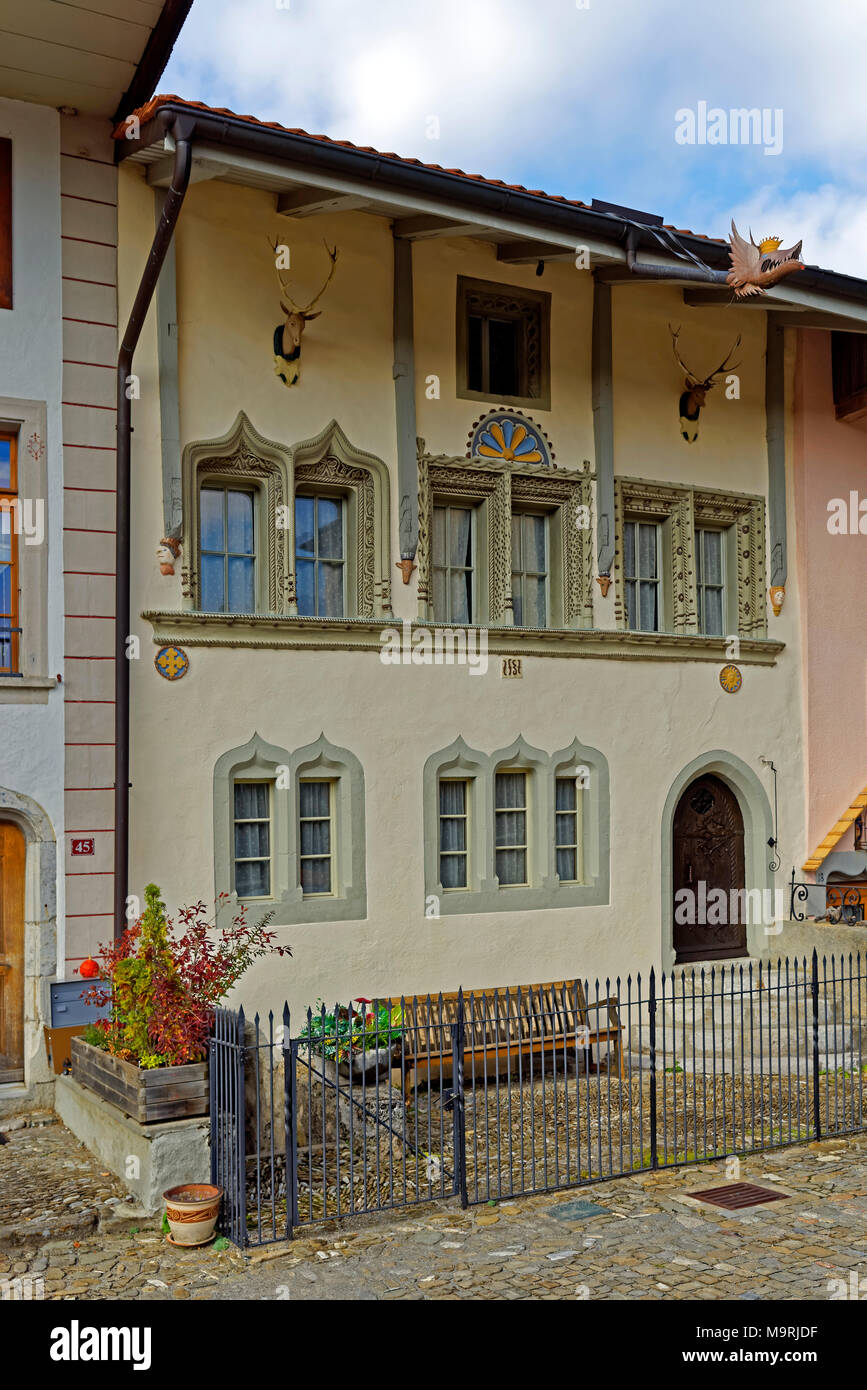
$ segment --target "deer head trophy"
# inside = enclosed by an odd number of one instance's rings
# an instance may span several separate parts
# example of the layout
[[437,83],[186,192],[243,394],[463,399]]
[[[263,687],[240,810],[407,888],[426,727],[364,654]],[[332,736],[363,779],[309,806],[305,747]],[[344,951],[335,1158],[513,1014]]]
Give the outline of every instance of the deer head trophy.
[[289,293],[288,285],[280,265],[280,246],[276,239],[273,244],[269,241],[275,256],[275,265],[281,292],[280,306],[286,321],[275,328],[273,338],[274,364],[276,373],[287,387],[297,383],[300,373],[301,340],[306,323],[320,315],[321,311],[310,312],[323,296],[334,274],[338,252],[336,245],[331,248],[323,241],[330,263],[328,273],[318,292],[305,307],[297,304]]
[[727,356],[719,366],[705,378],[701,378],[688,367],[680,355],[678,347],[680,328],[676,331],[669,325],[675,359],[685,374],[685,388],[679,399],[680,424],[682,436],[687,442],[695,442],[698,435],[698,425],[700,412],[706,401],[707,394],[717,382],[717,378],[725,374],[727,370],[733,370],[729,365],[732,357],[741,343],[741,335],[738,336]]

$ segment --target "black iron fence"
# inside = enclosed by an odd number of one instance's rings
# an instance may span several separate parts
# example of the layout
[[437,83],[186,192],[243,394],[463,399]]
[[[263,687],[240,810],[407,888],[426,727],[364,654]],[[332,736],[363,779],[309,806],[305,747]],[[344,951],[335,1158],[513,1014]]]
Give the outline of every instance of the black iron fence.
[[864,1098],[867,983],[860,955],[819,960],[737,963],[593,985],[580,980],[497,991],[369,1001],[308,1015],[294,1037],[289,1012],[247,1021],[243,1012],[218,1011],[210,1065],[212,1179],[225,1188],[221,1229],[239,1245],[266,1245],[316,1222],[453,1197],[464,1205],[583,1185],[632,1173],[744,1154],[867,1128]]

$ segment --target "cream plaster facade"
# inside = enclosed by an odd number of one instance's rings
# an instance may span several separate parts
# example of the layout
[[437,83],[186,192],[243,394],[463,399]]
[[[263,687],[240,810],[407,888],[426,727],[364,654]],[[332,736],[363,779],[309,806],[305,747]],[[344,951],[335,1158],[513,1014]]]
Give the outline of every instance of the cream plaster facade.
[[[253,968],[236,994],[250,1008],[302,1007],[316,1000],[634,972],[672,963],[671,927],[664,886],[669,879],[671,797],[685,770],[715,770],[738,794],[748,830],[747,887],[769,887],[772,785],[762,757],[778,769],[781,879],[805,846],[798,576],[791,571],[782,615],[767,613],[767,643],[741,653],[742,689],[731,696],[718,683],[723,649],[680,640],[642,647],[615,633],[615,593],[593,584],[593,624],[608,640],[531,646],[519,633],[499,637],[500,649],[524,654],[522,679],[503,679],[495,656],[483,678],[461,667],[386,666],[378,659],[378,623],[359,650],[351,624],[292,647],[224,645],[225,639],[256,643],[256,625],[216,626],[190,619],[180,627],[138,615],[182,611],[181,572],[161,577],[154,556],[163,528],[156,320],[152,309],[134,361],[142,392],[133,412],[133,631],[142,644],[132,672],[131,892],[157,880],[169,905],[214,896],[214,770],[219,759],[254,738],[291,752],[324,739],[358,758],[365,781],[367,916],[362,920],[287,923],[276,930],[294,956]],[[207,179],[190,186],[176,233],[181,447],[225,436],[243,411],[259,434],[287,449],[315,437],[335,418],[352,446],[384,461],[391,475],[391,550],[399,557],[392,321],[392,236],[388,220],[352,211],[297,220],[276,217],[273,193]],[[548,756],[578,741],[605,757],[610,777],[609,900],[589,905],[425,916],[423,772],[427,759],[460,739],[487,757],[519,739]],[[615,475],[768,497],[764,393],[765,314],[685,308],[679,288],[628,284],[613,290]],[[455,288],[458,275],[538,288],[533,266],[498,265],[494,248],[471,240],[438,238],[414,245],[416,428],[430,454],[466,455],[468,435],[486,407],[455,396]],[[593,286],[589,273],[551,262],[540,284],[551,293],[551,411],[527,411],[551,440],[559,470],[595,462],[590,363]],[[322,237],[341,248],[335,279],[304,337],[300,383],[288,390],[273,372],[271,338],[279,316],[277,284],[266,238],[276,234],[291,247],[293,277],[312,288],[322,274]],[[709,371],[743,332],[739,401],[711,393],[696,444],[682,442],[677,419],[682,376],[672,357],[668,323],[683,324],[681,344],[690,361]],[[123,166],[119,175],[119,282],[122,320],[138,284],[154,228],[153,194],[141,168]],[[191,663],[182,680],[164,681],[154,668],[155,635],[183,646]],[[417,617],[416,572],[406,587],[392,561],[392,602],[396,621]]]

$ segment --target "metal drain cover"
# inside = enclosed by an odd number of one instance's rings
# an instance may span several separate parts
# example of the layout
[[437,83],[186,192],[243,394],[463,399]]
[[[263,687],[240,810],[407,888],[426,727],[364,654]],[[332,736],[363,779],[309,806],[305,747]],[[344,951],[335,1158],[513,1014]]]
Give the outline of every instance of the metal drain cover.
[[785,1199],[789,1194],[749,1183],[740,1182],[686,1194],[692,1198],[728,1210],[737,1210]]

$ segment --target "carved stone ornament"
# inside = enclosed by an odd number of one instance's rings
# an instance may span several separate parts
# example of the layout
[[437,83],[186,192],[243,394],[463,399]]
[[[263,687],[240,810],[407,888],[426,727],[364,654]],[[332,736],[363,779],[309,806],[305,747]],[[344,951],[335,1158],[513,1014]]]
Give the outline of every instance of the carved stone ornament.
[[289,446],[263,438],[242,411],[231,430],[219,439],[193,442],[185,446],[182,462],[184,530],[183,595],[189,607],[197,611],[200,601],[199,550],[199,487],[213,476],[219,483],[236,480],[255,487],[261,518],[258,532],[262,548],[257,557],[261,588],[256,612],[292,616],[297,614],[294,548],[294,502],[296,486],[324,484],[345,496],[354,554],[347,555],[348,601],[352,617],[376,619],[391,616],[389,476],[386,463],[352,444],[334,419],[315,437]]
[[419,617],[428,622],[432,617],[432,526],[435,495],[449,497],[458,505],[486,503],[486,527],[488,609],[486,621],[493,625],[512,625],[511,519],[514,503],[551,507],[560,515],[562,541],[561,578],[564,628],[592,626],[592,556],[591,529],[575,522],[582,516],[590,518],[592,510],[591,476],[582,469],[555,471],[548,465],[479,457],[468,460],[446,455],[424,454],[424,441],[419,441],[419,523],[417,552]]
[[179,541],[173,538],[162,538],[156,552],[161,575],[175,575],[175,564],[180,557],[181,547]]
[[599,586],[603,597],[607,597],[611,583],[611,577],[608,575],[600,575],[595,578]]
[[468,438],[467,457],[488,459],[517,465],[530,464],[554,466],[554,453],[546,434],[533,420],[514,409],[498,409],[487,413],[475,422]]
[[785,597],[785,586],[777,585],[769,588],[769,595],[774,616],[780,616]]

